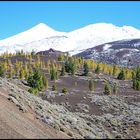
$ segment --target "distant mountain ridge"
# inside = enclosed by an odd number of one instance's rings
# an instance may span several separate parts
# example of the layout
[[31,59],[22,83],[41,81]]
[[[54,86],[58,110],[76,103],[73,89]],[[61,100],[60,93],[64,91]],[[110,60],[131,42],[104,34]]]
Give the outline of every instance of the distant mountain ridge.
[[37,54],[50,56],[53,57],[59,57],[60,54],[67,54],[67,53],[56,50],[55,50],[51,48],[48,50],[37,52]]
[[93,59],[99,62],[107,63],[111,64],[115,64],[120,65],[132,67],[135,66],[140,65],[140,39],[130,39],[126,40],[122,40],[113,42],[110,42],[100,45],[90,48],[76,55],[77,56],[83,57],[87,59]]
[[67,33],[65,32],[60,32],[55,30],[51,28],[47,25],[43,23],[41,23],[37,25],[28,30],[8,38],[3,40],[0,40],[0,53],[2,53],[6,51],[10,52],[14,52],[13,53],[22,49],[26,52],[30,52],[33,50],[37,52],[40,51],[44,51],[50,49],[50,48],[64,52],[68,52],[72,55],[74,55],[83,51],[89,48],[105,43],[110,42],[127,39],[139,39],[140,37],[140,30],[130,26],[127,26],[119,27],[109,23],[102,23],[92,24],[76,30]]

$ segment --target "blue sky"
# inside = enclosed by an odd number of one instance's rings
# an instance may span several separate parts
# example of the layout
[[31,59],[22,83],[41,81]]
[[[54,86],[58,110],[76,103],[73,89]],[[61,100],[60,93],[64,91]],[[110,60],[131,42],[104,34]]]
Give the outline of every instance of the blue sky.
[[127,25],[129,25],[137,28],[140,29],[140,3],[139,1],[135,2],[132,1],[128,2],[114,2],[88,1],[90,2],[84,1],[83,2],[77,1],[78,2],[72,1],[67,1],[63,2],[59,1],[58,2],[54,1],[39,2],[35,1],[29,2],[25,1],[13,2],[8,2],[1,1],[0,4],[0,39],[3,39],[21,32],[26,30],[40,23],[44,23],[58,31],[63,31],[68,32],[85,26],[91,24],[103,22],[110,23],[120,26]]

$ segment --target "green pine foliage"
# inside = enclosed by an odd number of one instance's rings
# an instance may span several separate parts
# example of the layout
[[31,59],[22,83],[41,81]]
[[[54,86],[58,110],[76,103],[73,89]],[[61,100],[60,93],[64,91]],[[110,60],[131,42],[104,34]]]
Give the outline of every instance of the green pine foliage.
[[107,81],[104,87],[104,94],[106,95],[110,95],[111,93],[111,87],[109,83]]
[[100,64],[98,64],[95,70],[95,73],[99,74],[101,70],[100,66],[98,65]]
[[35,73],[33,75],[29,76],[27,82],[29,85],[31,87],[35,89],[39,89],[37,90],[41,91],[43,87],[43,82],[42,77],[39,70],[35,70]]
[[2,65],[0,65],[0,77],[4,77],[5,70],[4,69]]
[[133,74],[133,88],[136,90],[140,91],[140,67],[138,66],[136,70],[136,73]]
[[44,88],[47,89],[48,87],[48,80],[45,76],[45,75],[42,76],[43,84]]
[[89,80],[89,89],[93,94],[94,88],[94,82],[91,78],[91,80]]
[[84,76],[88,76],[89,70],[88,64],[86,63],[85,62],[83,67],[84,69]]
[[120,73],[118,75],[117,79],[121,80],[125,80],[126,78],[124,69],[122,69]]
[[39,92],[37,88],[31,88],[27,91],[37,96]]
[[62,93],[66,94],[68,92],[67,88],[63,88],[62,91]]
[[116,65],[113,65],[113,71],[112,75],[115,76],[116,76],[117,70],[117,69]]
[[75,75],[77,71],[77,67],[76,64],[73,59],[69,59],[71,60],[67,60],[65,63],[65,69],[67,73],[72,73],[70,74]]
[[19,79],[23,79],[22,80],[25,78],[25,73],[24,69],[22,69],[19,74]]
[[66,72],[65,67],[63,64],[61,71],[61,75],[60,73],[61,76],[65,76]]
[[63,61],[64,60],[64,56],[61,52],[58,57],[58,61]]
[[57,87],[55,83],[53,86],[52,84],[52,91],[56,91],[57,89]]
[[52,67],[54,68],[52,68],[50,74],[51,72],[51,80],[52,80],[56,81],[58,78],[58,73],[56,69],[57,68]]

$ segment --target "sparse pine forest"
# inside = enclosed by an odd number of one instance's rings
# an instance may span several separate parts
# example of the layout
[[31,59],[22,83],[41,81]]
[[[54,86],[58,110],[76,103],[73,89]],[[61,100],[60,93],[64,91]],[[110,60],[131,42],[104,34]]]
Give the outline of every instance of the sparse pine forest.
[[[40,91],[49,90],[57,91],[59,88],[59,92],[66,93],[71,91],[71,88],[77,88],[80,84],[78,79],[79,79],[88,83],[84,85],[82,85],[83,87],[87,86],[87,94],[89,89],[91,93],[94,93],[95,87],[96,89],[98,85],[96,83],[95,78],[101,79],[102,78],[104,82],[103,85],[103,89],[102,93],[106,95],[115,94],[119,91],[119,87],[117,82],[112,84],[109,80],[110,79],[114,79],[120,81],[128,81],[131,83],[131,87],[135,90],[140,90],[140,67],[134,68],[121,67],[114,65],[107,64],[101,63],[97,63],[96,61],[88,59],[84,59],[81,57],[72,57],[68,55],[61,53],[56,57],[52,57],[47,55],[36,54],[33,50],[31,53],[24,53],[23,50],[20,51],[14,54],[6,52],[0,56],[0,77],[17,79],[26,81],[29,87],[28,91],[33,94],[38,95]],[[59,84],[61,80],[65,79],[66,85],[65,83]],[[73,79],[73,81],[72,82],[69,78]]]

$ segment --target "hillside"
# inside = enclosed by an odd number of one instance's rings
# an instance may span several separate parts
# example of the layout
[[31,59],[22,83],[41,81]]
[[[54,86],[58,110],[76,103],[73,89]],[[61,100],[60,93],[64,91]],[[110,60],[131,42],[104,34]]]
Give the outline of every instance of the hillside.
[[[48,125],[42,124],[44,123],[39,120],[38,120],[34,111],[34,110],[31,109],[27,103],[23,102],[28,100],[27,96],[23,98],[22,99],[20,102],[15,98],[17,98],[21,95],[19,94],[26,94],[28,95],[30,93],[24,93],[27,92],[21,89],[21,88],[14,84],[12,80],[0,78],[0,131],[0,138],[3,139],[29,139],[54,138],[69,138],[69,137]],[[32,95],[30,95],[31,97],[32,99]]]
[[[61,139],[64,138],[70,139],[68,138],[139,138],[140,128],[140,124],[139,126],[140,120],[140,108],[139,104],[140,100],[140,95],[134,96],[102,96],[96,95],[91,97],[90,101],[93,107],[92,114],[85,113],[83,110],[81,113],[78,111],[71,112],[67,109],[61,105],[56,104],[55,102],[52,104],[47,101],[45,101],[40,98],[33,95],[29,93],[25,90],[26,88],[21,82],[16,80],[0,79],[1,83],[0,92],[0,105],[1,103],[0,110],[0,130],[1,128],[0,137],[3,138],[36,138],[34,139],[41,138],[57,138]],[[82,106],[86,104],[83,103],[78,103]],[[89,110],[86,106],[82,109]],[[82,99],[86,101],[86,98]],[[69,102],[70,99],[66,100]],[[100,112],[100,114],[95,114]],[[45,93],[48,94],[48,92]]]
[[90,48],[80,53],[75,55],[75,56],[82,57],[88,59],[92,59],[97,61],[100,62],[111,64],[113,64],[125,66],[132,67],[140,65],[140,39],[127,39],[125,40],[121,40],[113,42],[110,42],[96,46],[95,46],[92,48]]
[[[48,52],[46,53],[39,52],[38,54],[32,53],[27,54],[21,51],[16,54],[9,54],[5,53],[0,59],[0,126],[0,138],[58,138],[60,139],[65,138],[83,139],[92,138],[111,138],[133,138],[131,139],[140,138],[140,101],[139,86],[134,86],[134,78],[136,81],[136,85],[139,84],[139,76],[135,79],[135,75],[139,75],[140,69],[135,70],[126,68],[124,69],[125,79],[118,79],[118,75],[123,71],[120,67],[99,63],[92,60],[87,60],[77,57],[73,57],[66,55],[56,50],[51,49],[44,52]],[[89,87],[89,81],[93,79],[94,87],[92,91]],[[87,64],[88,70],[84,70],[86,64]],[[108,89],[104,90],[108,82]],[[64,65],[66,72],[62,71]],[[46,82],[41,83],[41,79]],[[100,66],[99,70],[96,69]],[[86,76],[86,71],[88,72]]]

